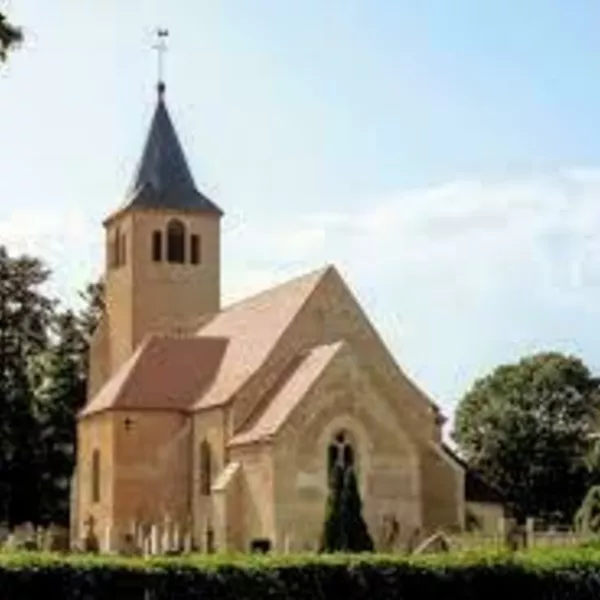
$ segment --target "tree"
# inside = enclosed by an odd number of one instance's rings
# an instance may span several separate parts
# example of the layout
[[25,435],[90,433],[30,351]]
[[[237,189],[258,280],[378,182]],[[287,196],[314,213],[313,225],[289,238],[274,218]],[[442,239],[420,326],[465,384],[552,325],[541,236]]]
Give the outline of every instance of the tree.
[[337,465],[331,470],[325,520],[321,543],[321,552],[334,552],[343,548],[342,516],[341,513],[341,501],[344,483],[344,470],[341,466]]
[[0,62],[5,61],[8,53],[15,46],[22,41],[23,37],[21,29],[11,24],[3,13],[0,13]]
[[81,349],[81,361],[82,369],[85,374],[86,384],[87,389],[87,376],[89,372],[89,347],[94,333],[105,310],[105,288],[104,281],[101,279],[88,285],[79,295],[84,304],[83,309],[78,313],[77,318],[80,330],[85,344]]
[[98,281],[88,284],[84,290],[79,294],[80,298],[84,303],[84,309],[79,313],[78,318],[83,333],[89,344],[89,342],[96,328],[105,309],[105,285],[103,279],[98,280]]
[[56,318],[56,341],[39,362],[36,417],[40,431],[40,451],[43,468],[40,478],[40,511],[38,515],[38,522],[67,524],[69,515],[70,483],[76,459],[76,418],[78,411],[84,406],[86,395],[86,373],[83,367],[82,357],[88,347],[79,322],[73,311],[67,311]]
[[340,507],[342,530],[343,549],[353,552],[370,552],[374,550],[374,544],[369,534],[368,529],[362,514],[362,503],[359,492],[354,468],[349,468],[345,470],[344,479],[344,483],[341,498],[341,509]]
[[321,545],[321,551],[326,552],[346,551],[355,552],[373,551],[374,546],[362,514],[362,506],[354,469],[352,466],[344,467],[335,464],[331,474],[325,520]]
[[495,487],[504,490],[506,498],[518,519],[532,516],[566,522],[570,521],[590,481],[590,473],[587,460],[593,445],[592,435],[596,428],[599,403],[599,383],[579,359],[557,353],[540,353],[523,359],[515,364],[500,366],[489,375],[477,381],[460,402],[456,414],[453,436],[469,466]]
[[39,459],[37,455],[39,436],[34,410],[34,392],[31,380],[31,368],[33,360],[48,344],[48,329],[55,304],[40,290],[49,277],[49,272],[40,260],[28,256],[10,257],[5,247],[0,247],[0,520],[6,520],[11,524],[34,519],[38,510]]

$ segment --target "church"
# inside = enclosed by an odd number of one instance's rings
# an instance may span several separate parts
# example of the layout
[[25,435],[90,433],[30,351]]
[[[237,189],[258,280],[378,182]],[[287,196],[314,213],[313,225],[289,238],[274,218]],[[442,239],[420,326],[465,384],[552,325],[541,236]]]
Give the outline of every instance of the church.
[[348,285],[334,266],[325,266],[230,305],[221,305],[221,222],[225,212],[197,188],[167,108],[164,83],[159,83],[157,102],[141,159],[123,204],[105,219],[105,311],[91,342],[88,399],[77,420],[77,462],[72,503],[72,533],[80,537],[93,522],[103,550],[119,550],[134,524],[148,526],[168,520],[186,527],[197,551],[248,551],[260,541],[276,552],[317,550],[321,536],[328,492],[328,473],[334,460],[351,460],[357,478],[366,523],[377,548],[383,548],[390,522],[401,538],[464,527],[465,468],[441,441],[444,418],[435,403],[403,372],[369,320]]

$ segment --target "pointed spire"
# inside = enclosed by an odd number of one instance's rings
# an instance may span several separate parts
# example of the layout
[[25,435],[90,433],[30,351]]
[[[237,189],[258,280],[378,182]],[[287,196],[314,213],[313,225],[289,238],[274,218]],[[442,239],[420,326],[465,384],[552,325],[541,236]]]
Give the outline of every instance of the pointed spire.
[[165,84],[163,80],[163,55],[166,50],[164,39],[168,34],[167,30],[157,29],[158,41],[154,48],[158,51],[158,63],[157,104],[143,152],[128,193],[125,208],[162,208],[180,210],[195,210],[222,214],[221,209],[199,191],[196,186],[165,103]]
[[199,191],[196,186],[164,100],[164,84],[159,84],[159,93],[158,100],[143,153],[129,190],[127,208],[163,208],[179,210],[200,210],[222,214],[221,209]]

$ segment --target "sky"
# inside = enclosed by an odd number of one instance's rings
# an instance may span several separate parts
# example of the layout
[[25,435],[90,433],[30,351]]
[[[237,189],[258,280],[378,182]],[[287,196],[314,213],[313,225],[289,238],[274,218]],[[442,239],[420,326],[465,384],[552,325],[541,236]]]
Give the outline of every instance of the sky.
[[13,253],[28,252],[44,258],[53,271],[50,290],[67,305],[76,301],[77,291],[100,274],[104,261],[102,219],[122,202],[139,156],[155,103],[156,54],[152,49],[157,25],[171,30],[165,66],[168,105],[199,188],[223,208],[223,289],[226,303],[329,263],[336,265],[365,308],[403,369],[450,415],[473,381],[497,366],[534,352],[556,350],[580,356],[595,372],[600,372],[600,175],[600,4],[591,0],[419,0],[305,0],[296,3],[277,0],[82,0],[0,0],[12,21],[23,26],[26,42],[0,70],[0,241]]

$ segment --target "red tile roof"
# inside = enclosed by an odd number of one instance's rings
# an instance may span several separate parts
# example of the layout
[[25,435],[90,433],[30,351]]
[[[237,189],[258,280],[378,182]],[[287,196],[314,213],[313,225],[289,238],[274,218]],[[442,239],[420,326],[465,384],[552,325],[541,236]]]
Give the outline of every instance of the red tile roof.
[[199,409],[225,404],[267,358],[280,338],[331,266],[304,275],[227,307],[199,329],[195,336],[183,338],[153,336],[144,341],[131,357],[80,413],[81,418],[107,409],[169,409],[182,410]]
[[280,385],[267,407],[258,420],[249,430],[238,434],[231,440],[230,445],[239,445],[251,443],[269,438],[275,434],[285,422],[292,412],[318,380],[325,370],[342,347],[344,342],[338,342],[333,344],[319,346],[312,349],[305,354],[302,361],[296,364],[294,369]]
[[221,337],[229,340],[222,364],[212,384],[198,400],[194,408],[205,408],[226,403],[239,388],[252,376],[268,357],[275,345],[331,266],[292,280],[235,304],[225,309],[199,330],[198,334],[202,336]]
[[218,371],[228,343],[227,339],[212,337],[177,338],[152,336],[146,339],[134,354],[81,412],[82,417],[108,409],[158,409],[187,410],[197,397],[208,387]]

